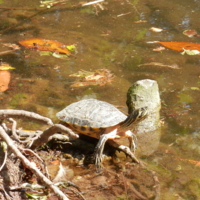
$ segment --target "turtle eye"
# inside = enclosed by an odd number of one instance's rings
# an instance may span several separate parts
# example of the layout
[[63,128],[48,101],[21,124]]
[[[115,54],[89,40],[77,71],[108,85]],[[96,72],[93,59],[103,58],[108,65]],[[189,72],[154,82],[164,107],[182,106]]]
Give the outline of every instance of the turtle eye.
[[145,118],[148,114],[147,107],[143,107],[139,109],[138,110],[138,117],[137,117],[139,120]]

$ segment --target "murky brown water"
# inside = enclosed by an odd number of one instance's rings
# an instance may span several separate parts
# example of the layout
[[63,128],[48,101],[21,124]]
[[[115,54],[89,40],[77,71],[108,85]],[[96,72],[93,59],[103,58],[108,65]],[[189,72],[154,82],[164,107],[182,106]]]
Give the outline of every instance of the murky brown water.
[[[200,150],[199,146],[200,138],[200,106],[199,102],[200,96],[200,59],[199,55],[192,56],[182,55],[178,52],[167,50],[158,53],[152,50],[160,45],[146,43],[150,41],[176,41],[200,43],[200,37],[189,38],[181,33],[185,30],[194,29],[200,34],[199,24],[200,12],[200,2],[196,0],[188,1],[184,0],[174,1],[141,0],[137,1],[107,1],[102,4],[104,10],[98,8],[98,16],[94,7],[88,6],[81,9],[69,9],[71,4],[76,5],[79,1],[74,1],[62,6],[58,6],[33,16],[39,11],[28,9],[33,8],[39,8],[39,1],[13,1],[1,1],[0,8],[0,34],[1,43],[16,43],[21,40],[32,38],[43,38],[57,40],[65,44],[77,44],[77,57],[63,60],[48,56],[41,56],[36,51],[24,49],[16,54],[2,55],[1,59],[16,68],[12,73],[10,89],[0,95],[0,109],[10,108],[23,109],[36,112],[56,120],[55,113],[70,103],[83,98],[93,97],[121,106],[125,106],[127,89],[137,80],[148,78],[156,80],[159,84],[161,97],[163,103],[161,114],[164,123],[160,145],[153,155],[145,159],[159,175],[161,186],[161,200],[178,199],[200,199],[200,165],[196,165],[188,160],[200,161]],[[103,86],[89,86],[71,89],[70,84],[75,80],[68,76],[81,69],[90,71],[107,67],[116,76],[111,84]],[[168,65],[177,64],[180,69],[150,65],[146,66],[137,66],[142,64],[156,62]],[[161,28],[165,30],[159,33],[150,31],[151,27]],[[0,52],[8,49],[0,44]],[[146,23],[133,23],[139,20],[146,20]],[[9,7],[24,8],[13,10]],[[14,26],[11,30],[7,28]]]

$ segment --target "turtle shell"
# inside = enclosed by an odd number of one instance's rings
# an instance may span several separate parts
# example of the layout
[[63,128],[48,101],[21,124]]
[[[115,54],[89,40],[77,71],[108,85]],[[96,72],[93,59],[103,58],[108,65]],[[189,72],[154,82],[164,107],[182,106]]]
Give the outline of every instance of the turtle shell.
[[128,117],[120,111],[114,106],[106,102],[94,99],[85,99],[71,104],[56,114],[56,115],[60,120],[64,122],[70,127],[74,130],[80,133],[89,132],[91,132],[95,130],[97,133],[100,128],[102,132],[102,128],[109,127],[117,124],[123,121]]

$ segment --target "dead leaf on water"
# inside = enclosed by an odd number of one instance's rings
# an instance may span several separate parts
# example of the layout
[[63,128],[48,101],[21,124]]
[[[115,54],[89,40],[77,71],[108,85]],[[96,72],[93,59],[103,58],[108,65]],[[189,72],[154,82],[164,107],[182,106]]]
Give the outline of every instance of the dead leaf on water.
[[199,37],[200,35],[198,35],[198,33],[194,30],[189,29],[187,30],[186,30],[182,33],[185,35],[189,37]]
[[0,92],[3,92],[7,90],[8,88],[8,87],[10,80],[11,76],[9,71],[1,71],[0,69]]
[[91,85],[96,85],[103,86],[108,83],[111,83],[114,76],[111,72],[110,70],[106,69],[97,69],[99,70],[95,70],[94,72],[82,70],[76,73],[69,75],[71,77],[75,77],[76,79],[76,81],[70,86],[73,87],[81,87]]
[[175,69],[180,69],[178,65],[174,63],[175,64],[170,65],[166,65],[162,63],[154,62],[149,62],[151,63],[146,63],[139,65],[138,66],[138,67],[145,66],[153,65],[154,66],[165,67]]
[[22,40],[24,41],[19,41],[19,44],[28,48],[37,50],[42,51],[49,51],[63,54],[70,55],[71,55],[70,51],[66,48],[66,45],[55,40],[51,40],[38,38],[30,38],[32,39]]
[[172,50],[180,52],[185,52],[183,51],[188,50],[190,51],[195,50],[200,51],[200,44],[198,43],[182,42],[157,42],[167,48],[171,49]]

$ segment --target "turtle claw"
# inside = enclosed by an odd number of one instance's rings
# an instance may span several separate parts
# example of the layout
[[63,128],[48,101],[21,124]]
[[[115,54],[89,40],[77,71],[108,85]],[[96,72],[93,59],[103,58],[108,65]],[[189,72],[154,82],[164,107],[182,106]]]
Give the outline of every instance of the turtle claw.
[[102,159],[98,156],[96,154],[95,164],[96,168],[96,172],[99,173],[102,171],[103,167],[102,163]]
[[96,168],[96,173],[98,173],[102,172],[103,167],[102,163],[101,165],[102,159],[101,162],[100,160],[98,164],[95,164]]

